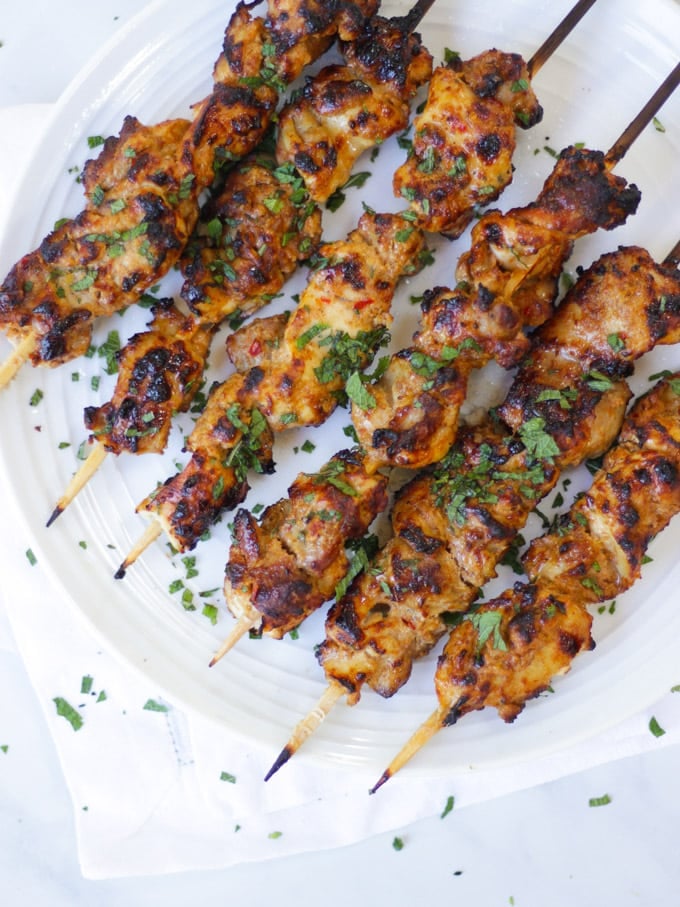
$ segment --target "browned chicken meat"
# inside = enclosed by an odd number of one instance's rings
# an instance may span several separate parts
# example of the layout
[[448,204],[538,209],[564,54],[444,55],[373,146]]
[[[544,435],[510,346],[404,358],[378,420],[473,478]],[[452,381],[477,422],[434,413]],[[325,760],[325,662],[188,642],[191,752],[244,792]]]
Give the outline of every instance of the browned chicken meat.
[[380,379],[366,388],[371,394],[352,408],[352,419],[360,442],[377,464],[420,468],[441,459],[455,439],[460,407],[466,396],[468,373],[494,359],[506,368],[517,363],[530,344],[525,331],[542,323],[550,315],[558,287],[558,278],[575,239],[599,228],[614,229],[636,210],[641,195],[636,187],[609,173],[602,153],[571,148],[564,151],[535,202],[507,213],[489,212],[474,226],[471,249],[462,256],[457,269],[458,285],[454,291],[438,288],[424,295],[420,330],[414,336],[413,345],[394,354]]
[[342,46],[346,65],[330,65],[306,82],[305,86],[280,113],[277,143],[277,160],[294,165],[304,180],[310,194],[315,201],[324,201],[349,178],[353,165],[362,152],[388,137],[405,129],[410,115],[409,103],[418,89],[431,75],[432,58],[415,34],[409,32],[403,19],[388,20],[377,17],[367,24],[360,38]]
[[85,165],[84,182],[87,198],[86,208],[74,219],[65,221],[43,240],[39,248],[23,257],[11,270],[0,289],[0,324],[16,342],[29,335],[34,338],[31,363],[55,365],[86,352],[90,343],[93,316],[108,315],[133,302],[175,263],[193,227],[197,203],[194,182],[181,163],[180,147],[188,124],[186,120],[173,120],[149,128],[128,116],[118,137],[108,138],[98,159]]
[[269,12],[267,23],[277,71],[286,83],[291,83],[300,75],[304,67],[320,56],[336,35],[342,41],[354,41],[362,36],[367,20],[377,14],[381,0],[269,0],[268,6]]
[[233,375],[215,389],[186,444],[192,455],[188,465],[140,504],[138,509],[158,521],[175,547],[182,551],[192,547],[221,511],[240,502],[247,491],[247,470],[271,471],[273,434],[293,426],[322,424],[338,405],[349,375],[366,367],[381,343],[387,340],[392,296],[400,278],[417,270],[424,237],[399,216],[365,213],[347,239],[321,246],[318,267],[314,270],[296,308],[264,363],[241,374]]
[[181,295],[194,312],[204,320],[218,323],[232,314],[247,315],[259,309],[276,296],[300,262],[311,257],[317,248],[321,237],[321,212],[309,198],[301,178],[287,165],[277,167],[273,158],[256,154],[232,171],[220,193],[203,208],[198,226],[180,260],[180,267],[185,278]]
[[594,648],[588,606],[619,596],[637,580],[648,544],[680,510],[680,375],[665,379],[638,401],[627,418],[617,445],[608,453],[591,488],[579,498],[554,531],[533,542],[523,560],[530,582],[522,583],[471,613],[452,633],[437,667],[436,684],[441,725],[451,725],[467,712],[490,706],[495,707],[503,719],[512,722],[528,701],[546,690],[554,677],[568,671],[576,654]]
[[159,301],[153,310],[153,320],[148,331],[135,334],[117,355],[118,375],[115,391],[111,400],[101,406],[89,406],[84,410],[85,425],[92,433],[90,440],[96,441],[109,452],[158,453],[165,449],[173,414],[187,410],[200,386],[213,332],[211,327],[183,314],[168,299]]
[[475,211],[495,200],[512,179],[516,127],[529,128],[542,119],[542,109],[531,89],[529,71],[520,55],[491,49],[465,62],[455,54],[447,64],[435,68],[430,82],[427,101],[423,110],[414,120],[414,137],[407,161],[396,171],[393,182],[395,194],[406,198],[422,229],[443,233],[452,238],[459,236],[473,218]]
[[387,504],[387,478],[379,474],[367,475],[357,452],[343,451],[334,457],[319,474],[300,474],[289,489],[288,497],[266,509],[259,523],[243,508],[235,516],[231,551],[226,570],[225,595],[229,607],[235,618],[248,618],[248,624],[278,639],[299,625],[305,617],[333,596],[336,587],[346,575],[351,563],[345,549],[347,542],[365,535],[377,509],[382,510]]
[[680,276],[674,267],[656,264],[644,249],[630,246],[601,257],[579,279],[551,319],[534,335],[532,347],[497,414],[501,421],[464,430],[457,444],[442,461],[410,482],[399,492],[392,517],[394,536],[328,615],[327,636],[317,655],[328,677],[349,691],[349,701],[355,701],[364,682],[384,696],[392,696],[409,677],[413,660],[429,651],[447,630],[447,619],[470,608],[481,586],[495,575],[496,568],[539,500],[553,487],[561,470],[605,451],[618,433],[631,392],[622,377],[630,373],[633,362],[656,345],[680,341]]
[[[57,365],[85,352],[90,344],[93,318],[117,311],[133,302],[175,264],[197,221],[199,193],[212,185],[221,167],[254,151],[270,125],[284,77],[295,61],[295,37],[290,31],[291,17],[299,16],[305,27],[297,38],[311,48],[316,34],[323,33],[323,47],[342,21],[343,33],[357,27],[364,10],[373,8],[370,0],[332,4],[321,19],[306,18],[307,12],[316,6],[308,0],[278,4],[273,0],[267,21],[252,18],[246,4],[239,4],[226,29],[224,47],[214,69],[214,85],[210,96],[196,107],[193,121],[173,120],[154,126],[145,126],[128,116],[118,137],[108,138],[97,161],[88,162],[83,173],[88,202],[82,213],[64,222],[13,267],[0,288],[0,324],[13,342],[21,345],[32,364]],[[279,28],[278,16],[286,18],[280,27],[290,34],[285,51],[289,59],[273,59],[273,33]]]

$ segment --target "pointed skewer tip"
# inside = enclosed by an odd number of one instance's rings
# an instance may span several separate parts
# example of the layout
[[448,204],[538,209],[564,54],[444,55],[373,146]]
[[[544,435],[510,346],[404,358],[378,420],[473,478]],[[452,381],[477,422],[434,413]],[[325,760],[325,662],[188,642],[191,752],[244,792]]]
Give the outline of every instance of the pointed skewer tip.
[[388,769],[382,774],[380,778],[377,782],[373,787],[369,789],[369,795],[373,795],[392,777],[392,773]]
[[46,528],[49,528],[55,521],[63,512],[63,508],[58,505],[54,508],[52,513],[46,523]]
[[279,755],[270,768],[264,778],[265,783],[282,767],[286,764],[294,753],[294,751],[287,744],[281,751]]

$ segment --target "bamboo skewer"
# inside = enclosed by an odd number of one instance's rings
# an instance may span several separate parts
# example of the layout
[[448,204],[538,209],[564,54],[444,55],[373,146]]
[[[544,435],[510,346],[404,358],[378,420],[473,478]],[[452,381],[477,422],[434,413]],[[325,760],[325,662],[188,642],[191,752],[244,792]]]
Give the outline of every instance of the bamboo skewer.
[[158,521],[152,521],[147,526],[147,528],[130,550],[126,557],[114,575],[115,579],[122,579],[130,565],[135,562],[140,555],[162,534],[162,527]]
[[378,781],[368,792],[373,795],[384,783],[398,771],[428,742],[433,738],[444,725],[446,714],[443,709],[437,709],[421,725],[391,762]]
[[589,10],[597,0],[579,0],[527,62],[527,66],[530,76],[533,78]]
[[0,390],[12,381],[24,363],[28,360],[36,345],[36,338],[32,335],[27,335],[21,339],[10,355],[0,366]]
[[213,667],[216,663],[230,651],[238,641],[250,631],[257,628],[261,621],[261,614],[254,609],[251,608],[239,617],[229,634],[215,653],[209,663],[209,667]]
[[611,169],[622,159],[632,144],[642,131],[672,94],[680,83],[680,63],[678,63],[623,132],[620,137],[611,147],[605,157],[607,166]]
[[324,692],[314,708],[298,723],[290,738],[269,770],[264,779],[266,781],[282,767],[305,741],[320,725],[327,716],[335,704],[346,692],[340,683],[334,682],[327,686]]
[[80,468],[74,475],[56,505],[46,524],[47,528],[52,524],[68,506],[96,472],[106,459],[108,452],[104,446],[98,442],[94,440],[90,453]]
[[[678,64],[613,144],[605,156],[608,169],[612,169],[624,156],[643,129],[651,120],[680,82],[680,64]],[[376,785],[369,791],[373,793],[413,756],[443,725],[441,713],[437,710],[424,723],[395,758]],[[300,736],[296,729],[302,726],[315,728],[312,712],[299,723],[276,761],[266,776],[266,781],[281,767],[286,763],[309,735]],[[664,259],[665,264],[680,267],[680,239]],[[330,690],[338,686],[337,681],[331,681],[324,695],[330,695]],[[341,697],[333,697],[332,705]]]

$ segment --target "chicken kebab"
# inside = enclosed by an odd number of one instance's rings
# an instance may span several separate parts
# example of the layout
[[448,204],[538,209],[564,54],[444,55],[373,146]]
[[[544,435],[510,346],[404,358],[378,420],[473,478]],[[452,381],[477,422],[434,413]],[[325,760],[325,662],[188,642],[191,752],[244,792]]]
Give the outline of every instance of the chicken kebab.
[[[399,753],[373,788],[373,793],[393,775],[439,730],[454,724],[467,713],[492,706],[507,723],[516,719],[528,701],[549,690],[552,679],[568,671],[577,655],[595,648],[589,607],[609,600],[628,590],[640,576],[648,545],[680,510],[680,373],[668,375],[636,402],[625,421],[616,445],[607,453],[591,487],[577,498],[570,510],[560,518],[555,529],[532,542],[522,560],[528,579],[467,614],[451,633],[437,665],[434,681],[439,707]],[[676,316],[680,309],[680,297],[675,296]]]
[[[422,400],[411,400],[410,410],[419,427],[399,449],[408,451],[408,459],[395,459],[389,446],[364,444],[353,455],[355,464],[360,461],[367,477],[382,467],[405,464],[411,466],[439,462],[453,443],[470,370],[494,358],[505,366],[515,363],[530,345],[524,329],[546,320],[557,293],[558,274],[576,236],[621,223],[637,208],[640,192],[609,172],[676,86],[679,72],[677,67],[605,154],[578,149],[565,150],[535,203],[504,215],[494,211],[482,217],[472,233],[472,249],[460,259],[467,281],[463,287],[424,295],[424,321],[432,341],[429,349],[405,351],[411,373],[422,382]],[[215,664],[248,629],[261,627],[269,634],[280,638],[279,625],[291,629],[290,618],[277,605],[275,617],[268,615],[269,604],[289,598],[297,623],[323,603],[326,585],[320,575],[329,565],[350,567],[342,521],[328,521],[313,545],[298,542],[305,537],[305,516],[292,501],[296,498],[295,482],[288,497],[265,511],[259,524],[248,511],[239,511],[235,520],[236,536],[230,552],[224,589],[228,607],[239,620],[210,663]],[[509,236],[506,251],[513,252],[512,236],[533,237],[534,268],[516,268],[514,254],[503,254],[502,237]],[[373,386],[360,384],[361,406],[355,406],[352,415],[360,442],[363,414],[374,406]],[[439,386],[448,389],[448,411],[444,396],[430,420],[422,420],[422,411],[427,409],[427,397]],[[432,312],[432,296],[452,303]],[[502,301],[495,319],[488,316],[498,295]],[[525,225],[532,220],[542,228],[531,234]],[[516,307],[512,319],[507,316],[509,302]],[[554,238],[546,227],[551,221],[556,226]],[[310,513],[314,510],[314,498],[307,496]],[[432,355],[435,341],[439,343],[439,356]],[[472,308],[466,312],[465,300],[472,300]],[[399,361],[400,354],[394,355],[389,365]]]
[[[496,212],[481,218],[482,229],[473,233],[473,247],[467,258],[486,262],[488,270],[468,268],[469,278],[465,291],[435,291],[423,301],[424,316],[432,327],[429,351],[411,355],[413,373],[424,380],[423,406],[436,387],[445,384],[455,389],[450,405],[459,397],[454,419],[445,421],[447,447],[438,437],[435,444],[414,434],[409,449],[429,463],[440,460],[452,443],[466,376],[473,367],[494,359],[510,366],[529,345],[523,329],[546,321],[557,293],[558,276],[575,238],[600,228],[613,229],[636,210],[640,192],[607,170],[602,153],[571,149],[561,157],[535,202],[504,215]],[[248,628],[261,627],[265,633],[279,637],[332,596],[335,588],[327,579],[350,568],[345,520],[339,517],[360,506],[371,523],[355,488],[345,492],[356,499],[338,507],[336,490],[327,480],[339,467],[342,457],[330,461],[315,477],[316,495],[298,493],[309,482],[305,476],[293,484],[288,497],[266,509],[259,523],[249,511],[239,509],[234,524],[234,537],[226,570],[225,595],[229,609],[240,620],[211,663],[222,657]],[[521,284],[513,267],[501,268],[506,257],[495,251],[519,236],[533,243],[535,265]],[[380,468],[394,465],[389,456],[379,460],[375,450],[363,446],[352,453],[354,481],[373,479],[386,487],[387,477]],[[363,392],[362,407],[353,407],[354,426],[359,429],[355,414],[370,405],[375,384],[359,384],[354,399]],[[499,295],[504,302],[501,317],[488,303]],[[336,520],[315,517],[318,512],[338,514]],[[483,224],[502,225],[502,230],[484,230]],[[440,359],[434,359],[434,343],[439,341]],[[450,303],[438,308],[430,304],[437,299]],[[328,494],[336,501],[329,508]],[[386,499],[375,496],[375,505]],[[532,219],[539,227],[530,229]]]
[[[192,462],[180,475],[172,479],[139,507],[156,518],[124,561],[117,575],[122,577],[128,567],[164,529],[174,547],[184,551],[193,546],[222,509],[234,507],[242,499],[247,487],[244,476],[231,468],[229,448],[243,443],[243,422],[240,435],[235,433],[219,457],[209,451],[209,437],[197,427],[189,440]],[[339,116],[335,124],[328,117],[328,109],[337,107],[337,98],[347,97],[348,87],[344,72],[330,66],[309,82],[296,101],[282,113],[277,152],[279,161],[287,153],[303,178],[311,196],[323,197],[338,181],[328,184],[328,170],[363,146],[353,141],[354,118],[349,120],[350,129],[343,128],[348,115]],[[271,408],[270,397],[280,406],[282,401],[269,388],[282,380],[286,382],[285,399],[291,396],[290,382],[298,396],[306,393],[304,381],[309,381],[311,390],[321,382],[327,400],[331,394],[332,408],[325,408],[324,420],[337,402],[337,391],[328,380],[314,350],[317,345],[334,347],[332,353],[337,359],[337,344],[331,338],[331,327],[322,313],[312,329],[314,337],[306,336],[304,345],[313,355],[305,368],[298,367],[294,381],[289,373],[282,379],[273,361],[267,373],[277,377],[263,381],[259,376],[257,394],[247,391],[257,408],[257,441],[246,446],[251,451],[259,445],[261,456],[248,455],[249,461],[239,472],[247,472],[247,466],[262,471],[272,466],[268,458],[270,445],[261,445],[265,420],[271,423],[274,415],[273,431],[281,431],[281,420]],[[488,104],[503,108],[506,121],[532,125],[540,120],[542,111],[527,81],[522,78],[520,90],[513,93],[508,86],[518,78],[518,67],[528,75],[529,70],[520,57],[494,51],[480,56],[470,70],[478,75],[479,97],[473,102],[478,113]],[[403,62],[391,47],[379,53],[380,41],[352,45],[365,53],[355,55],[365,65],[376,66],[384,79],[389,72],[395,84],[408,85]],[[576,6],[571,16],[555,30],[544,46],[556,47],[556,35],[562,40],[593,3],[582,2]],[[286,426],[319,425],[320,418],[313,411],[301,417],[299,407],[289,407],[284,414]],[[343,376],[334,366],[334,377],[340,379],[348,394],[351,381],[355,387],[362,366],[353,369],[344,352]],[[402,243],[419,233],[413,212],[409,210],[395,235]],[[477,120],[479,143],[492,136],[499,119],[489,114]],[[218,396],[219,407],[202,421],[219,416],[227,401],[232,401],[240,380],[235,376],[226,397]],[[278,363],[286,363],[291,359],[289,344],[284,341],[275,357]],[[284,330],[292,333],[297,347],[296,356],[301,361],[299,329],[294,322]],[[458,121],[457,132],[469,137],[470,127]],[[543,48],[534,57],[536,69],[546,58]],[[461,199],[460,195],[451,198],[460,214]],[[343,143],[348,135],[352,136],[349,152]],[[475,180],[482,180],[482,168],[477,166]],[[429,107],[446,101],[429,98]],[[494,156],[489,154],[486,167],[493,167]],[[212,493],[213,488],[219,488],[219,502]],[[370,127],[365,140],[375,137]],[[364,115],[372,111],[362,102]],[[368,293],[360,304],[367,305]],[[179,514],[179,521],[174,516],[175,508]],[[258,404],[258,393],[264,403]]]
[[350,705],[358,702],[365,683],[385,698],[394,695],[410,677],[414,660],[427,654],[449,629],[450,624],[471,608],[484,584],[496,575],[496,569],[539,501],[553,489],[562,470],[604,453],[619,431],[631,393],[624,378],[631,373],[634,362],[657,345],[680,341],[680,277],[673,259],[659,265],[640,247],[624,247],[597,260],[579,279],[550,320],[536,332],[528,355],[515,377],[504,402],[480,425],[462,428],[457,442],[441,462],[420,473],[398,492],[391,517],[394,535],[374,558],[361,561],[362,572],[343,593],[342,588],[326,619],[326,638],[316,653],[330,684],[313,719],[303,719],[272,769],[272,773],[288,760],[336,700],[344,696]]
[[200,194],[212,185],[224,164],[246,157],[260,142],[274,117],[281,89],[298,77],[305,65],[325,51],[336,35],[350,41],[360,35],[366,19],[376,12],[378,0],[345,0],[323,4],[314,0],[270,0],[267,18],[252,17],[248,4],[240,3],[227,26],[222,51],[214,67],[213,92],[194,108],[193,120],[177,118],[149,127],[128,115],[118,136],[107,138],[99,157],[86,163],[82,177],[86,198],[85,208],[75,217],[63,221],[31,252],[14,265],[0,288],[0,326],[17,348],[2,368],[2,384],[10,380],[23,362],[54,366],[87,352],[94,319],[119,310],[134,302],[175,265],[198,220]]
[[[119,353],[119,377],[112,401],[85,411],[85,425],[91,432],[91,453],[69,484],[50,517],[49,524],[60,515],[99,467],[107,454],[158,452],[164,449],[173,413],[187,410],[201,384],[194,375],[189,383],[181,377],[189,360],[194,366],[206,361],[210,346],[206,342],[225,318],[242,318],[256,311],[275,297],[299,264],[316,254],[321,237],[321,211],[292,162],[274,156],[270,139],[230,171],[222,188],[203,206],[198,223],[177,264],[185,279],[180,293],[192,313],[188,318],[177,311],[176,318],[183,326],[184,335],[173,344],[173,356],[166,351],[168,306],[144,334],[133,336],[128,347]],[[339,120],[345,124],[345,138],[353,143],[335,164],[326,167],[326,198],[345,182],[345,171],[366,147],[384,140],[408,124],[410,99],[431,74],[432,60],[413,29],[432,1],[417,4],[408,16],[388,20],[377,16],[364,24],[358,39],[340,44],[347,63],[332,67],[335,81],[348,85],[361,85],[360,101],[365,117],[358,116],[356,94],[327,92],[336,99],[324,112],[326,133],[336,133]],[[146,396],[137,373],[146,369],[153,358],[153,380],[176,390],[162,399]],[[290,105],[285,105],[278,119],[283,120]],[[325,70],[308,85],[327,77]],[[371,55],[361,50],[370,45]]]

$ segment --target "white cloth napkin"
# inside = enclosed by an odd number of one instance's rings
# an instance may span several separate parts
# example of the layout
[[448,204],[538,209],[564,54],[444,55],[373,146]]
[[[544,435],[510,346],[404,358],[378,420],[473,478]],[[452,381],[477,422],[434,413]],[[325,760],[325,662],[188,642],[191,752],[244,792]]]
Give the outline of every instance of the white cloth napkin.
[[[228,733],[163,701],[164,712],[143,707],[148,701],[160,702],[157,692],[99,646],[72,607],[41,573],[40,552],[32,565],[25,553],[33,545],[5,500],[0,528],[0,571],[6,616],[0,603],[0,647],[19,649],[53,736],[73,803],[82,875],[93,879],[207,869],[346,845],[442,812],[450,796],[455,796],[455,809],[545,782],[599,764],[661,746],[680,743],[680,696],[669,693],[648,713],[639,715],[596,738],[555,755],[505,769],[480,771],[415,785],[399,775],[377,796],[372,798],[350,773],[328,771],[299,755],[282,771],[286,783],[262,784],[273,753],[248,746]],[[34,106],[0,110],[0,212],[9,210],[29,138],[38,139],[47,108]],[[77,731],[57,709],[60,699],[72,706],[83,723]],[[652,713],[666,733],[658,738],[649,731]]]

